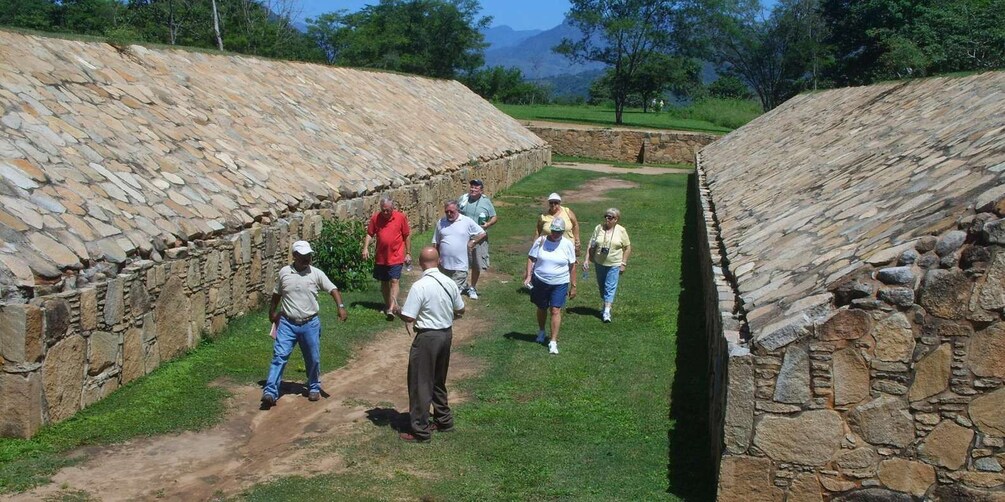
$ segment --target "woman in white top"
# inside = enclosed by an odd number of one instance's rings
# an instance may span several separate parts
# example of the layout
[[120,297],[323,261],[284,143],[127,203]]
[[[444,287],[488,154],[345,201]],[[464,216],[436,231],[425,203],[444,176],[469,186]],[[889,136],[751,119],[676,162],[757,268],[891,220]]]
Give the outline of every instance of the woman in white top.
[[525,284],[531,291],[531,300],[537,307],[538,334],[537,342],[543,344],[546,340],[545,323],[549,310],[551,314],[551,338],[549,344],[549,353],[558,354],[557,342],[559,335],[562,311],[567,298],[571,299],[576,297],[576,281],[575,266],[577,262],[575,248],[571,240],[562,238],[566,228],[563,218],[556,218],[550,223],[548,235],[537,238],[529,251],[526,272],[528,279]]
[[610,208],[605,211],[604,222],[596,227],[588,244],[588,259],[584,260],[583,269],[588,271],[591,260],[596,264],[596,275],[599,291],[603,301],[602,320],[606,323],[611,322],[611,309],[617,289],[620,276],[625,270],[631,251],[630,239],[625,228],[618,224],[621,212],[616,208]]

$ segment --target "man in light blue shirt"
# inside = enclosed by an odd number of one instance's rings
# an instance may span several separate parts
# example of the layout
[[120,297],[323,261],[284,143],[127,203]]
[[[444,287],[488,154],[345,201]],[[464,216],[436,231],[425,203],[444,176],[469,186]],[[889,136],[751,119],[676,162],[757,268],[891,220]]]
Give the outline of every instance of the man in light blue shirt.
[[[475,220],[478,225],[487,232],[488,228],[495,224],[498,220],[494,206],[489,197],[483,194],[484,184],[481,179],[472,179],[469,183],[469,192],[458,199],[458,208],[463,215]],[[466,292],[471,299],[478,299],[478,294],[476,288],[480,275],[481,270],[486,270],[489,266],[489,241],[486,232],[486,238],[477,244],[470,252],[469,261],[470,270],[469,279],[469,286]]]

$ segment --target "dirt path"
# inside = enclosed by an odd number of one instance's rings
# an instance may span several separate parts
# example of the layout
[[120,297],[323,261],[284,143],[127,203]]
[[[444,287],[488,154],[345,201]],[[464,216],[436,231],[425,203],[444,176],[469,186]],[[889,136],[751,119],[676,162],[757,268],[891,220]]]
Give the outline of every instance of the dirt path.
[[[144,500],[174,500],[201,501],[234,495],[257,484],[289,475],[310,476],[345,469],[344,459],[331,453],[318,454],[310,445],[328,443],[325,439],[337,437],[375,415],[384,419],[407,411],[406,370],[410,341],[400,321],[389,322],[389,329],[355,352],[354,359],[342,368],[322,375],[322,386],[327,394],[320,402],[310,403],[303,395],[284,395],[275,407],[267,411],[259,410],[260,386],[252,385],[228,387],[232,395],[224,421],[208,430],[138,439],[115,445],[81,448],[70,454],[85,458],[83,462],[55,473],[50,484],[2,500],[25,501],[86,497],[107,501]],[[636,187],[635,183],[614,178],[601,178],[565,195],[578,200],[604,200],[608,190]],[[469,301],[469,313],[455,324],[454,349],[478,336],[485,328],[479,321],[479,301]],[[455,389],[454,382],[476,375],[480,370],[479,363],[456,350],[452,353],[448,387]],[[651,168],[628,169],[594,164],[563,164],[556,167],[616,173],[662,174],[688,170]],[[490,271],[482,275],[484,281],[506,280]],[[451,403],[463,402],[465,397],[452,390]],[[386,434],[397,434],[391,428],[385,428]],[[292,357],[301,357],[296,350]]]
[[[400,321],[394,321],[389,329],[357,352],[354,359],[341,369],[322,375],[322,387],[329,394],[314,404],[301,395],[284,395],[275,407],[267,411],[259,410],[260,387],[252,385],[230,388],[233,395],[228,404],[229,410],[223,422],[209,430],[133,440],[122,444],[81,449],[74,453],[87,457],[81,464],[58,471],[50,484],[16,496],[10,500],[24,501],[84,494],[105,501],[162,499],[171,500],[205,500],[235,494],[253,485],[283,476],[296,475],[307,476],[336,471],[344,467],[343,459],[328,453],[321,455],[306,446],[317,440],[335,436],[367,419],[367,413],[394,414],[388,407],[407,414],[406,367],[410,340]],[[478,335],[477,307],[455,324],[454,348]],[[452,355],[449,382],[473,376],[478,370],[477,362],[455,351]],[[451,402],[463,402],[463,397],[452,392]],[[387,434],[397,433],[387,427]]]

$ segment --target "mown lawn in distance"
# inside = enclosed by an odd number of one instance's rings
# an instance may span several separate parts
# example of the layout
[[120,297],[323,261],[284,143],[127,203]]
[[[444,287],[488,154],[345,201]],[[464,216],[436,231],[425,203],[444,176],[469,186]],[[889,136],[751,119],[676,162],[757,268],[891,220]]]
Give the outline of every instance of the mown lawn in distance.
[[[686,107],[668,107],[658,114],[651,110],[644,113],[641,108],[626,108],[623,114],[623,127],[635,127],[705,132],[720,134],[728,133],[752,120],[762,113],[759,105],[756,101],[738,100],[710,99],[696,102]],[[505,113],[519,120],[534,120],[588,124],[606,127],[615,126],[615,115],[613,106],[569,105],[512,105],[496,103],[497,107]]]
[[[345,436],[315,448],[342,456],[348,466],[344,471],[310,478],[292,477],[256,487],[243,494],[247,500],[307,499],[382,500],[710,500],[714,498],[708,456],[706,361],[693,223],[689,202],[688,175],[617,175],[641,186],[610,192],[611,200],[580,201],[569,191],[609,175],[548,167],[494,197],[501,221],[490,232],[495,280],[482,282],[471,315],[483,320],[486,331],[455,349],[478,358],[485,366],[482,374],[462,382],[452,392],[462,391],[470,400],[454,407],[457,432],[435,435],[430,444],[404,444],[390,427],[364,423]],[[534,307],[518,288],[537,215],[548,192],[560,191],[581,220],[585,240],[608,206],[619,206],[634,249],[615,304],[613,324],[602,324],[599,318],[600,301],[593,275],[583,281],[563,320],[559,355],[553,356],[535,342]]]
[[[264,381],[272,355],[272,340],[268,335],[267,312],[263,309],[232,321],[224,333],[213,339],[207,339],[184,357],[164,364],[150,374],[127,385],[66,421],[46,427],[30,440],[0,438],[0,493],[23,490],[48,481],[48,476],[71,462],[61,454],[77,446],[113,443],[136,437],[205,428],[221,421],[227,391],[209,383],[221,380],[242,384]],[[389,324],[372,305],[382,301],[376,281],[365,291],[342,293],[350,312],[347,323],[338,322],[334,302],[329,298],[320,298],[323,329],[321,348],[322,371],[330,371],[345,364],[353,347],[366,341]],[[296,349],[283,376],[287,381],[305,381],[306,375],[302,357]]]

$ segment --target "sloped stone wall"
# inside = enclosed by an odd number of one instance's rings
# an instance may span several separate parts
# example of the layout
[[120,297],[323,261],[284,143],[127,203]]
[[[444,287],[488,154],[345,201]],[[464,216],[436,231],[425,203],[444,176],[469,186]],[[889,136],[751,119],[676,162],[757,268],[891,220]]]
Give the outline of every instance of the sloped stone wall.
[[62,420],[198,344],[201,335],[219,333],[231,319],[262,303],[271,291],[276,270],[288,261],[291,242],[316,236],[324,219],[364,218],[374,211],[382,194],[392,194],[418,231],[429,227],[442,213],[442,202],[466,191],[469,178],[483,178],[490,193],[502,189],[551,162],[547,144],[456,82],[244,57],[127,47],[28,36],[0,31],[0,361],[0,435],[28,437],[45,424]]
[[836,501],[1005,500],[1005,373],[1001,361],[1005,360],[1005,204],[1005,120],[997,110],[1005,99],[1000,91],[1005,74],[995,72],[962,78],[942,78],[802,95],[701,151],[697,160],[697,180],[705,230],[701,239],[709,335],[713,430],[718,436],[718,500]]
[[660,163],[667,164],[682,163],[693,164],[695,155],[701,148],[718,139],[717,135],[676,131],[664,132],[623,129],[547,126],[531,125],[527,128],[549,143],[554,153],[564,155],[636,163]]

